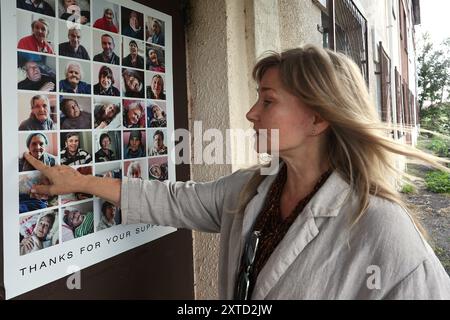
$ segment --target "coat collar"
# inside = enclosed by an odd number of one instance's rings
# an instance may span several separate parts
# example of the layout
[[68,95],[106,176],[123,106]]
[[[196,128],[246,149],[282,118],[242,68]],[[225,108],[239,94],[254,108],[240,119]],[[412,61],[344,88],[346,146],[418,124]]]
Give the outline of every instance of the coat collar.
[[[315,218],[332,218],[338,215],[343,204],[348,200],[350,192],[350,187],[341,177],[335,170],[310,201],[289,229],[287,233],[270,257],[259,274],[252,299],[264,299],[286,271],[308,244],[320,233]],[[249,203],[245,211],[244,217],[242,234],[244,239],[248,235],[254,223],[264,204],[266,195],[269,189],[276,177],[276,173],[265,178],[257,189],[257,193]]]

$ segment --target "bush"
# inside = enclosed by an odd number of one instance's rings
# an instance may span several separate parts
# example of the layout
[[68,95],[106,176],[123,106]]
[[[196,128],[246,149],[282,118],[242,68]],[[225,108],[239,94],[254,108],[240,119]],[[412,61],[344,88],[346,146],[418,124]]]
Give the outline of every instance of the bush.
[[450,193],[450,174],[442,171],[433,171],[426,174],[425,180],[428,191],[429,190],[436,193]]
[[449,142],[444,140],[440,138],[433,138],[431,142],[428,146],[428,148],[434,152],[434,153],[440,157],[447,157],[449,152],[450,144]]
[[400,192],[402,193],[409,194],[414,193],[415,189],[411,184],[404,184],[402,187]]
[[450,103],[444,103],[440,104],[433,105],[427,108],[422,109],[420,113],[420,123],[422,128],[432,131],[436,131],[445,135],[450,135]]

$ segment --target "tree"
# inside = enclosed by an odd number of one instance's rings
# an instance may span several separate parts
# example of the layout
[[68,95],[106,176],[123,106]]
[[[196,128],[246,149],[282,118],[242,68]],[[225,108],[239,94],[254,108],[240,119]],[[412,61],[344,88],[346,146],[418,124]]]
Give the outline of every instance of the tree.
[[436,50],[432,42],[430,34],[427,31],[423,36],[419,45],[419,54],[417,59],[418,65],[419,107],[421,111],[425,101],[429,101],[431,104],[438,103],[442,103],[448,94],[448,88],[450,85],[450,38],[447,38]]

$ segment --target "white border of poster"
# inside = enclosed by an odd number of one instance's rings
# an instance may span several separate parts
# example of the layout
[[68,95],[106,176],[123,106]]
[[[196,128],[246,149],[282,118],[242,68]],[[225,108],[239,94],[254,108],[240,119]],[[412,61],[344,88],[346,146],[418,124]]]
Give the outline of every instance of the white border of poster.
[[[19,203],[20,181],[27,179],[30,173],[18,172],[18,161],[26,137],[30,132],[18,131],[19,117],[19,98],[23,95],[25,101],[38,92],[18,90],[19,75],[17,42],[20,37],[18,27],[17,14],[23,15],[29,11],[16,8],[16,0],[1,2],[2,94],[2,106],[3,206],[4,274],[6,298],[10,299],[95,264],[126,251],[154,240],[175,231],[174,228],[149,225],[118,225],[102,230],[96,230],[99,219],[99,203],[101,199],[95,198],[80,200],[69,205],[73,207],[86,207],[94,213],[94,232],[66,242],[62,240],[62,227],[65,203],[64,196],[59,196],[55,207],[39,209],[31,212],[19,213]],[[164,139],[168,150],[174,150],[170,136],[174,129],[172,46],[172,17],[132,1],[103,0],[119,7],[117,20],[119,31],[116,38],[116,50],[122,58],[122,43],[126,38],[122,33],[121,12],[124,7],[143,15],[142,27],[145,35],[145,25],[150,16],[164,23],[165,45],[161,46],[165,62],[165,71],[158,70],[150,71],[143,69],[145,89],[154,73],[163,72],[166,100],[161,103],[165,111],[166,123],[162,131],[168,136]],[[48,211],[52,211],[56,217],[54,224],[58,223],[56,242],[37,251],[20,255],[20,223],[29,217],[42,216]],[[54,54],[56,86],[61,79],[62,63],[65,59],[60,57],[57,47],[65,35],[59,35],[66,22],[58,17],[59,0],[54,0],[56,17],[44,16],[52,25],[51,35],[56,54]],[[106,32],[93,27],[92,21],[81,29],[84,37],[90,36],[85,41],[91,60],[80,61],[89,67],[87,79],[89,79],[92,90],[97,80],[93,73],[95,63],[92,58],[95,54],[94,34]],[[91,105],[85,108],[91,112],[92,127],[86,130],[77,130],[90,137],[91,143],[90,152],[93,158],[95,152],[100,131],[94,128],[94,102],[97,96],[90,95],[80,101],[91,101]],[[60,111],[56,102],[56,129],[44,132],[49,136],[53,135],[57,150],[57,164],[61,159],[62,133],[67,132],[60,129]],[[151,156],[147,143],[145,157],[138,159],[142,165],[143,179],[150,179],[150,165],[164,163],[161,157]],[[123,126],[121,113],[120,129],[115,129],[121,141],[121,158],[114,161],[125,175],[124,132],[131,130]],[[175,166],[170,155],[165,155],[167,162],[167,179],[175,182]],[[148,143],[148,136],[154,133],[155,129],[150,129],[145,115],[145,127],[140,129]],[[144,39],[137,43],[143,46],[143,57],[147,54],[146,47],[155,47]],[[145,101],[144,109],[147,116],[147,106],[153,102],[145,94],[145,98],[139,100]],[[72,95],[60,92],[57,87],[55,94],[57,103],[62,96]],[[94,175],[98,170],[98,165],[93,159],[90,166]],[[119,98],[123,112],[123,99],[127,99],[119,86],[121,94]],[[91,0],[89,5],[92,18],[94,2],[99,0]],[[121,62],[118,68],[123,69]],[[39,55],[43,53],[33,52]]]

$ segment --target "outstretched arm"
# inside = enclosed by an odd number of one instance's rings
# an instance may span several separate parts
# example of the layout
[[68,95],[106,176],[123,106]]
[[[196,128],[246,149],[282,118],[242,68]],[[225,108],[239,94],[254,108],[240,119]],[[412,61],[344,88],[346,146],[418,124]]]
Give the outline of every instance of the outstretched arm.
[[121,183],[121,179],[103,178],[87,175],[83,175],[73,168],[64,165],[51,167],[47,166],[40,161],[36,159],[28,153],[24,153],[24,157],[32,166],[38,170],[49,179],[51,185],[33,185],[31,192],[39,196],[44,197],[50,195],[58,195],[79,192],[91,194],[99,197],[113,203],[117,206],[120,206]]

